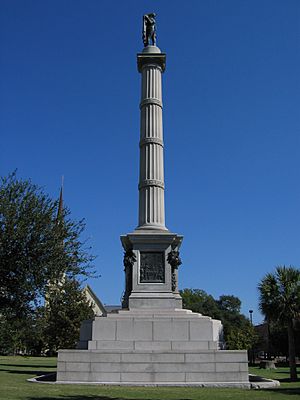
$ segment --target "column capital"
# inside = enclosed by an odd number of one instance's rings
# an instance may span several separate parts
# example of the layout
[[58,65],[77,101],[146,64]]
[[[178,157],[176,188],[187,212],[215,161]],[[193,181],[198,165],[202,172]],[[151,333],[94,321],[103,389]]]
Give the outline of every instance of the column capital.
[[137,55],[137,59],[138,71],[141,72],[144,66],[147,65],[156,65],[160,67],[163,73],[165,71],[166,65],[166,54],[164,53],[138,53]]

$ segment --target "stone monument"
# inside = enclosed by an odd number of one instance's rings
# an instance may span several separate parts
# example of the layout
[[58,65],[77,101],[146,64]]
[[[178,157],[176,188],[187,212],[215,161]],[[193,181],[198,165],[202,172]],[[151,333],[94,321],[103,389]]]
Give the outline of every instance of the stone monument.
[[57,382],[77,382],[125,385],[180,385],[203,386],[228,386],[249,387],[248,375],[247,352],[222,350],[222,322],[182,308],[182,300],[178,290],[178,268],[181,263],[179,252],[183,237],[168,230],[165,225],[164,190],[163,130],[162,117],[162,76],[166,66],[166,56],[156,45],[155,14],[146,14],[143,18],[143,34],[144,50],[137,55],[138,70],[141,74],[140,133],[139,220],[137,228],[131,233],[120,237],[124,250],[125,289],[122,302],[122,310],[83,323],[78,350],[59,350]]

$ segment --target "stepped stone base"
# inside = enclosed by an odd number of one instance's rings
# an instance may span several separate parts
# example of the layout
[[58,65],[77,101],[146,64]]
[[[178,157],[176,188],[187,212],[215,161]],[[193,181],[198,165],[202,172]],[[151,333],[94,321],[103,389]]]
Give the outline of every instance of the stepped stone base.
[[190,385],[211,386],[215,385],[226,386],[249,387],[248,375],[247,354],[243,351],[208,350],[204,351],[141,351],[135,350],[131,351],[79,350],[63,350],[59,352],[57,382],[81,382],[88,383],[146,385],[152,384],[159,385]]
[[79,350],[59,350],[57,379],[57,383],[70,383],[74,382],[125,385],[224,386],[250,387],[248,376],[248,363],[246,351],[235,351],[219,350],[219,339],[222,327],[220,321],[186,310],[140,310],[120,311],[115,314],[109,314],[105,317],[96,317],[94,321],[87,321],[82,326]]

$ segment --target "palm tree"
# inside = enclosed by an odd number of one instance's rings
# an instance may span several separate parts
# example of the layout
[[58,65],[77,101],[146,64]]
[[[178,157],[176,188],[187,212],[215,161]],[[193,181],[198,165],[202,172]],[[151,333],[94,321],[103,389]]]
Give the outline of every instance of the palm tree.
[[268,273],[257,286],[260,293],[259,302],[259,307],[266,319],[270,321],[277,321],[287,327],[289,354],[290,377],[292,381],[297,380],[297,372],[295,352],[295,341],[293,325],[294,320],[300,316],[300,270],[293,267],[280,266],[276,268],[275,273]]

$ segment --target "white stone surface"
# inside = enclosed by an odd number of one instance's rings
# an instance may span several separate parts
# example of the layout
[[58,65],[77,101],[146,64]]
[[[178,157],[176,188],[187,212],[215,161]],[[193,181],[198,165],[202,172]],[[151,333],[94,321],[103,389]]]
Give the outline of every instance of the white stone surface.
[[185,361],[188,363],[214,363],[215,359],[215,353],[213,352],[202,352],[200,353],[186,353],[185,356]]
[[231,385],[247,385],[248,364],[246,351],[233,351],[217,350],[218,343],[214,338],[214,329],[220,322],[190,311],[181,309],[175,310],[140,309],[127,311],[123,310],[115,314],[110,314],[106,317],[96,317],[92,331],[97,340],[93,336],[89,342],[89,350],[65,350],[59,352],[58,363],[58,381],[79,382],[97,382],[119,384],[169,384],[204,385],[217,383],[222,386]]
[[[164,192],[164,171],[163,148],[162,104],[162,89],[161,76],[162,72],[161,59],[158,59],[156,63],[149,59],[149,63],[144,63],[141,73],[142,77],[141,88],[141,98],[140,107],[141,111],[140,138],[140,168],[139,191],[139,222],[138,229],[166,230],[165,223]],[[149,46],[144,51],[148,56],[151,51],[158,53],[156,46]],[[162,54],[161,58],[166,58]]]
[[114,340],[116,341],[103,340],[99,340],[97,341],[96,342],[96,349],[99,350],[101,349],[106,350],[104,349],[113,350],[111,349],[119,350],[123,350],[134,349],[134,341],[120,341]]
[[145,47],[144,48],[142,52],[145,53],[161,53],[161,51],[157,46],[149,45]]
[[153,321],[153,340],[159,340],[178,341],[180,340],[185,341],[189,340],[189,323],[186,321],[177,321],[179,320],[174,321],[171,319],[165,319],[167,320]]
[[232,362],[216,362],[215,360],[226,351],[218,350],[173,351],[158,348],[154,350],[121,350],[112,352],[108,351],[70,350],[60,351],[58,359],[58,381],[79,382],[96,382],[120,384],[126,383],[141,384],[153,383],[162,384],[167,383],[176,385],[180,384],[195,385],[213,383],[223,386],[247,386],[248,380],[248,368],[245,359],[245,351],[239,351],[231,352],[236,361]]
[[188,310],[165,310],[145,309],[143,313],[141,309],[136,312],[133,310],[110,314],[106,317],[96,317],[93,323],[92,336],[88,342],[89,349],[135,349],[155,350],[156,348],[178,350],[193,350],[197,349],[206,350],[213,350],[218,348],[218,340],[214,340],[214,326],[220,322],[196,313],[193,313]]

